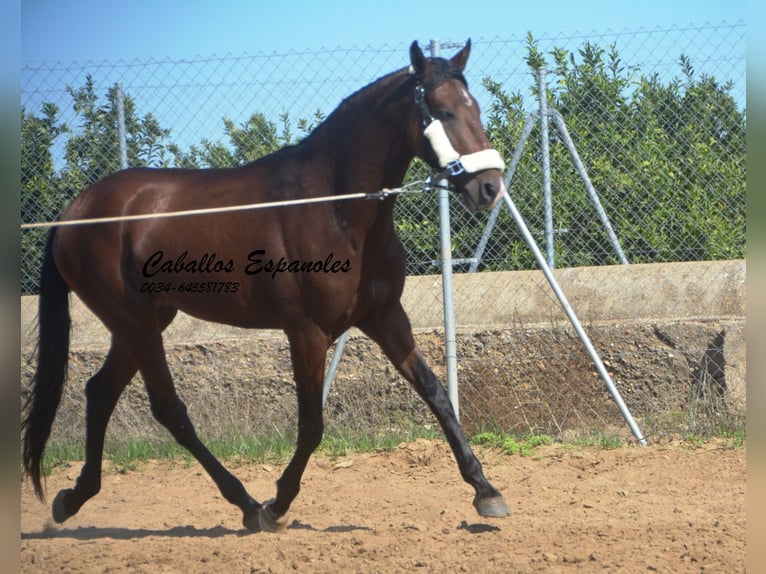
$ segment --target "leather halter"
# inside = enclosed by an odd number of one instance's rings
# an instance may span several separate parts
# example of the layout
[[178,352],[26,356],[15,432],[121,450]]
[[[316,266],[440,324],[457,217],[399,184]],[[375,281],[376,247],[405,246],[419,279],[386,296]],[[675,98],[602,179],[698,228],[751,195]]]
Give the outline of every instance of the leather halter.
[[431,113],[426,100],[426,89],[418,79],[414,92],[414,101],[420,111],[423,134],[428,141],[437,158],[438,165],[442,170],[437,177],[456,177],[466,173],[470,174],[489,169],[495,169],[504,170],[505,164],[499,153],[493,149],[486,149],[464,155],[459,154],[452,145],[441,121],[435,118]]

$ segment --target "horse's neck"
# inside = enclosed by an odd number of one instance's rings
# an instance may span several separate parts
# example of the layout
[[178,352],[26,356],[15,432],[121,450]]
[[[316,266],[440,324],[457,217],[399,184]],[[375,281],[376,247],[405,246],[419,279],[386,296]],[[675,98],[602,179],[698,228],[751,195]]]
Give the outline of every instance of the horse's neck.
[[[384,188],[395,188],[402,184],[408,167],[414,157],[407,140],[408,101],[404,95],[402,82],[373,86],[362,90],[345,101],[293,151],[312,164],[312,175],[319,184],[313,190],[318,195],[345,195],[357,193],[374,193]],[[393,197],[383,201],[336,201],[333,210],[337,226],[356,238],[355,243],[368,245],[372,242],[384,249],[395,237],[393,226]]]
[[[328,154],[328,165],[333,167],[334,194],[372,193],[384,188],[399,187],[403,181],[408,167],[414,156],[407,143],[407,99],[396,95],[401,89],[401,80],[388,78],[380,81],[390,83],[382,86],[373,85],[361,91],[342,104],[319,133],[314,143],[321,154]],[[381,101],[386,101],[388,105],[381,105]]]

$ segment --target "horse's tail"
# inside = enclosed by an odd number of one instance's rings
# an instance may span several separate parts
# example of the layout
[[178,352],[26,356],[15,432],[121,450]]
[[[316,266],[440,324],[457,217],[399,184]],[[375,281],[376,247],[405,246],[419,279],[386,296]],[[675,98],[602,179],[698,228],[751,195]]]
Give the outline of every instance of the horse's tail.
[[52,256],[52,246],[55,233],[55,227],[49,234],[45,248],[40,281],[40,289],[38,303],[38,334],[39,338],[37,347],[38,359],[30,396],[26,400],[22,424],[23,436],[23,469],[27,476],[31,478],[37,497],[44,501],[44,491],[42,483],[42,461],[45,448],[61,397],[67,371],[71,321],[70,317],[68,295],[70,290],[59,271]]

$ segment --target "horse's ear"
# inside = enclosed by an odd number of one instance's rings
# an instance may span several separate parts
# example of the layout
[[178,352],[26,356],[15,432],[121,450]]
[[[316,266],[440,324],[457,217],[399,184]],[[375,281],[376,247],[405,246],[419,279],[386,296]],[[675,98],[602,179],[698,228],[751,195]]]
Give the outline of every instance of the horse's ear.
[[464,71],[470,52],[471,46],[471,42],[470,37],[466,42],[465,46],[457,53],[451,58],[451,62],[462,72]]
[[426,59],[416,40],[410,45],[411,72],[419,75],[424,72],[426,63]]

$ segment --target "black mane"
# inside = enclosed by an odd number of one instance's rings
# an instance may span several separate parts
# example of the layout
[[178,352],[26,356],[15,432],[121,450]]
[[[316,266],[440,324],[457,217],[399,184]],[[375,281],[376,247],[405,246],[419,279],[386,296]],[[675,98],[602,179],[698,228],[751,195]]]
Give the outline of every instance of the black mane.
[[[362,104],[377,93],[388,92],[381,97],[392,100],[400,96],[400,90],[414,91],[415,82],[419,80],[427,91],[435,88],[450,79],[456,79],[463,83],[467,89],[468,84],[462,72],[450,61],[443,58],[428,58],[429,65],[426,81],[408,72],[407,68],[396,70],[377,79],[343,99],[339,105],[318,125],[306,137],[302,142],[307,142],[313,139],[315,135],[325,130],[330,129],[340,116]],[[400,77],[405,80],[398,84],[391,84]],[[392,89],[387,89],[390,85]]]

